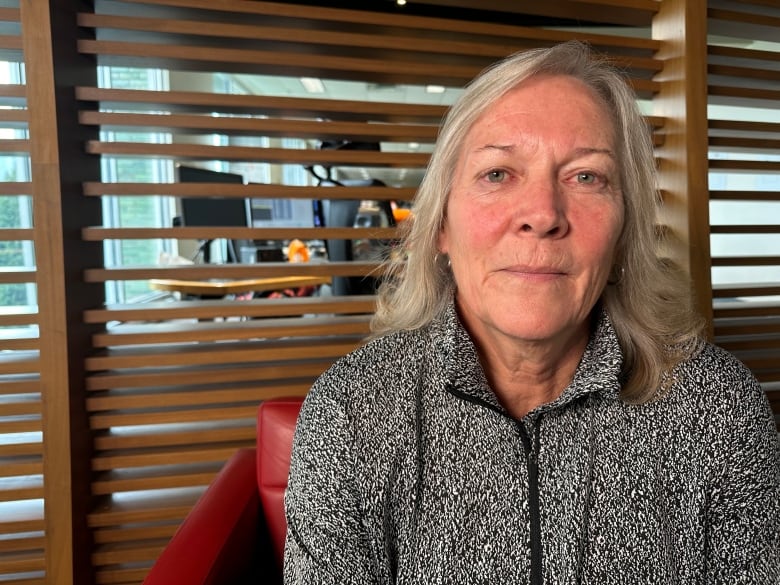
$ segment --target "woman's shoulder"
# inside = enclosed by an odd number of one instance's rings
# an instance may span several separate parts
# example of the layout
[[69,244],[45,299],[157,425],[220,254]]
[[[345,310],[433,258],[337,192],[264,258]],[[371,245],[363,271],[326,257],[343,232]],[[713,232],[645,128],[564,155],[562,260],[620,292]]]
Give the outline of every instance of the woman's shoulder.
[[340,403],[344,408],[363,406],[367,403],[387,406],[387,402],[406,399],[415,386],[430,355],[430,343],[425,330],[395,332],[371,340],[338,359],[324,372],[316,380],[309,393],[312,400],[325,400]]
[[701,413],[714,418],[729,418],[754,417],[765,418],[768,414],[768,402],[764,392],[751,370],[733,354],[720,347],[708,342],[703,342],[697,352],[691,357],[681,362],[672,373],[672,383],[670,387],[671,398],[681,401]]
[[675,375],[684,379],[690,384],[694,384],[698,387],[711,391],[717,388],[727,390],[736,386],[752,389],[758,388],[758,383],[749,368],[732,353],[707,341],[701,343],[697,351],[688,359],[680,363],[675,371]]

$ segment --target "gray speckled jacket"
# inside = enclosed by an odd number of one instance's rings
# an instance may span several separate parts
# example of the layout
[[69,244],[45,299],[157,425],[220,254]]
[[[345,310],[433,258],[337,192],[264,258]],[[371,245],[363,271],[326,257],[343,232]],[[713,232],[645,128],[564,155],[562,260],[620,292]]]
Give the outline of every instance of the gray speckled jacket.
[[518,421],[507,415],[488,386],[471,340],[451,308],[442,318],[419,332],[395,334],[375,340],[338,362],[315,383],[302,409],[296,433],[286,504],[288,521],[285,584],[539,584],[780,585],[780,445],[766,398],[746,368],[725,352],[711,346],[678,368],[674,385],[665,398],[642,406],[625,405],[618,397],[621,353],[608,317],[602,316],[573,380],[561,396]]

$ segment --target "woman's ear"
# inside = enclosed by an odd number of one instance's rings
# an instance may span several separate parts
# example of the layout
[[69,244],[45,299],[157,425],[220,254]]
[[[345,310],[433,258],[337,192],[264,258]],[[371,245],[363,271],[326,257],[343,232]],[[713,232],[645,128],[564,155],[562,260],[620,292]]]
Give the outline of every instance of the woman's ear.
[[440,226],[437,242],[437,249],[439,254],[449,254],[449,239],[446,224],[442,224],[441,228]]

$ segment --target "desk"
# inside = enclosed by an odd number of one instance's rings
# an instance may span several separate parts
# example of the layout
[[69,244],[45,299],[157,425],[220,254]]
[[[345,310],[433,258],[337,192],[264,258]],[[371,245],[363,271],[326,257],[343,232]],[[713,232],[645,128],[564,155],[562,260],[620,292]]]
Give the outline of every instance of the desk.
[[330,284],[330,277],[324,276],[288,276],[266,278],[235,280],[189,280],[167,279],[150,279],[150,288],[157,290],[193,295],[213,297],[220,297],[233,294],[240,294],[252,292],[266,292],[326,284]]

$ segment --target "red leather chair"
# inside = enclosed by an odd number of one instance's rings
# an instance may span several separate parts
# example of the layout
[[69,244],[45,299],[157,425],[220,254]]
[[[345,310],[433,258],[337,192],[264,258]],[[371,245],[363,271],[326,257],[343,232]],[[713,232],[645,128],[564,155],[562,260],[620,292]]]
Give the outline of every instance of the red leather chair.
[[221,470],[187,516],[159,557],[144,581],[144,585],[211,585],[280,583],[286,526],[283,501],[287,480],[293,434],[302,398],[265,400],[259,407],[257,421],[257,447],[238,450]]

